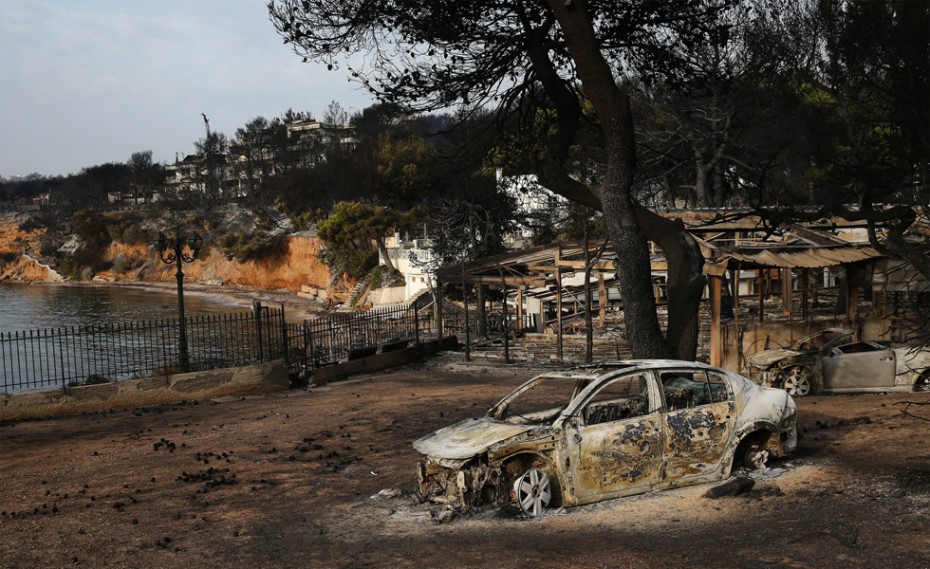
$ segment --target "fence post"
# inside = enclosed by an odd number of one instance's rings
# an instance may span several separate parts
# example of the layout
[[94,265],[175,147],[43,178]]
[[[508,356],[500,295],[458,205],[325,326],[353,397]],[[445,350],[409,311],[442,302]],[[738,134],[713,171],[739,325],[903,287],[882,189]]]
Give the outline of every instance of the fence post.
[[258,361],[264,361],[263,348],[263,342],[261,320],[262,306],[260,300],[256,299],[253,299],[252,308],[255,318],[257,334],[258,354]]
[[282,336],[282,348],[286,361],[289,357],[290,350],[288,333],[285,315],[285,306],[283,302],[279,305],[281,306],[280,315],[280,329]]
[[313,344],[313,335],[309,325],[309,320],[304,319],[303,326],[303,333],[304,353],[306,361],[311,362],[311,364],[315,369],[317,362]]

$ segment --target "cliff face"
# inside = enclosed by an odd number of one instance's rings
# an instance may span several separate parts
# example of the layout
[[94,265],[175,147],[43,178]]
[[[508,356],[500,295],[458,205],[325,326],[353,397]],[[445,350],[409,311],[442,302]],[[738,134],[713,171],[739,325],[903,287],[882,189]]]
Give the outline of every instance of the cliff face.
[[[330,278],[328,267],[319,259],[320,243],[316,237],[295,235],[287,238],[283,253],[271,259],[240,263],[233,259],[229,259],[218,249],[206,246],[197,261],[183,266],[185,281],[213,285],[239,286],[267,290],[288,290],[297,292],[305,285],[312,285],[319,288],[329,288]],[[112,243],[104,257],[113,264],[113,269],[99,273],[95,280],[124,281],[157,281],[174,282],[176,266],[162,263],[151,249],[144,245],[127,245],[120,243]]]
[[[207,243],[199,258],[193,263],[184,265],[185,281],[213,285],[239,286],[265,290],[287,290],[298,292],[304,284],[323,289],[329,288],[331,280],[328,267],[319,259],[321,244],[315,236],[296,234],[287,238],[281,253],[270,259],[240,263],[233,259],[227,259],[220,249],[212,247]],[[39,248],[38,243],[46,233],[45,229],[21,230],[24,219],[18,216],[0,216],[0,279],[21,282],[59,282],[64,278],[34,256]],[[94,280],[108,282],[131,281],[175,282],[175,265],[167,265],[158,260],[154,251],[146,245],[113,242],[102,257],[112,265],[111,269],[97,273]]]
[[0,216],[0,281],[9,280],[23,282],[59,282],[65,279],[50,267],[36,259],[33,255],[38,248],[38,241],[47,233],[44,228],[29,230],[20,229],[27,217],[16,215],[10,216]]

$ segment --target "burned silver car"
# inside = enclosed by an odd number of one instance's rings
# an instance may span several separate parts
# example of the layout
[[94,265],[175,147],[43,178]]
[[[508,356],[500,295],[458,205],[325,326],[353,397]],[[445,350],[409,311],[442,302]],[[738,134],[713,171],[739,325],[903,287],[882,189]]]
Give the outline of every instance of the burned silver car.
[[786,391],[763,388],[736,374],[700,363],[669,360],[632,360],[543,373],[527,381],[491,408],[485,416],[453,424],[415,441],[413,447],[426,456],[417,468],[422,496],[472,509],[484,505],[515,505],[532,517],[549,507],[577,505],[665,488],[720,480],[729,476],[734,465],[760,466],[768,456],[780,456],[796,448],[796,406]]
[[800,339],[788,347],[765,350],[747,358],[754,371],[752,375],[762,385],[782,388],[796,396],[821,393],[908,391],[930,391],[930,350],[918,347],[891,347],[869,341],[852,341],[853,331],[830,328]]

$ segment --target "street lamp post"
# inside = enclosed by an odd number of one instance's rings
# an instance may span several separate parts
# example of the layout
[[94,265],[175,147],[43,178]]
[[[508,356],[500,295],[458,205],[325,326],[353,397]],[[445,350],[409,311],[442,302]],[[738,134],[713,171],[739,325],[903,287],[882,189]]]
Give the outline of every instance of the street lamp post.
[[192,263],[197,257],[204,240],[195,232],[189,237],[184,236],[180,227],[176,227],[173,237],[169,237],[160,231],[158,238],[152,244],[158,253],[161,261],[167,264],[175,263],[177,269],[176,273],[178,297],[179,327],[178,347],[179,351],[179,366],[182,373],[190,372],[190,364],[186,331],[186,323],[184,310],[183,289],[183,279],[184,275],[182,269],[183,263]]

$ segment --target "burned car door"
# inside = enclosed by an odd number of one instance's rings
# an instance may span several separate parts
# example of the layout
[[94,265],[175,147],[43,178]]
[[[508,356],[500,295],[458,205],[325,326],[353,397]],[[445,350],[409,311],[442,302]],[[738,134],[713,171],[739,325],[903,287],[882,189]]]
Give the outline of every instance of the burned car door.
[[660,479],[662,464],[662,429],[661,420],[655,403],[656,393],[650,389],[649,375],[637,373],[622,376],[605,384],[591,394],[575,415],[566,423],[565,436],[570,458],[569,477],[579,500],[584,503],[588,497],[610,495],[620,496],[639,491],[654,484]]
[[665,432],[664,459],[664,484],[674,486],[694,478],[713,474],[723,467],[722,460],[732,442],[732,428],[736,413],[732,392],[725,376],[711,370],[681,369],[658,371],[665,404],[663,423]]
[[819,359],[823,380],[823,389],[834,390],[895,387],[896,358],[893,350],[872,342],[860,341],[827,348],[821,352]]

